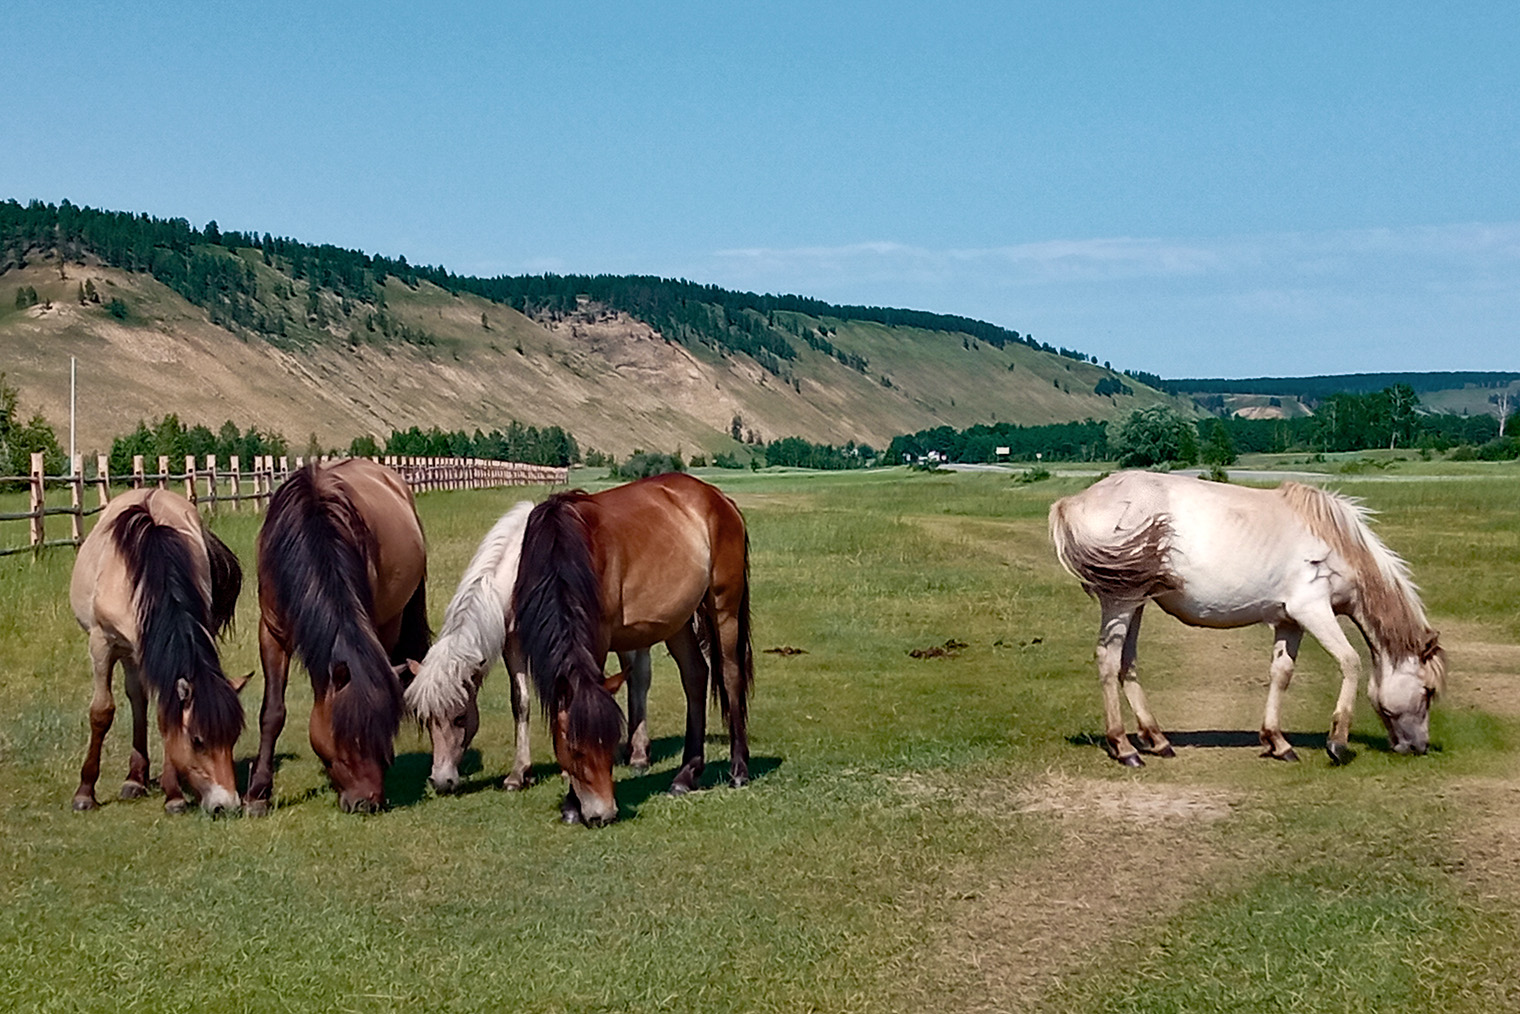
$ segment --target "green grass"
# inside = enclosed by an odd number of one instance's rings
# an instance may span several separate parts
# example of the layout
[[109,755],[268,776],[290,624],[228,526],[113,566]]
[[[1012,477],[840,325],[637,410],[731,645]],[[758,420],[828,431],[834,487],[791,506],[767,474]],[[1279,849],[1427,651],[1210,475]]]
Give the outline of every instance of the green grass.
[[[69,812],[85,738],[89,685],[83,636],[67,609],[70,550],[0,560],[0,1008],[21,1010],[870,1011],[909,1009],[1100,1011],[1506,1009],[1520,996],[1520,870],[1474,872],[1520,809],[1498,793],[1517,774],[1517,714],[1463,693],[1462,641],[1451,642],[1453,691],[1432,720],[1436,752],[1420,761],[1391,755],[1363,696],[1354,729],[1361,756],[1344,770],[1307,750],[1298,766],[1259,761],[1253,749],[1190,749],[1131,773],[1104,758],[1092,654],[1096,609],[1051,558],[1043,528],[1049,502],[1086,484],[1074,477],[1021,486],[1004,474],[712,472],[750,520],[758,680],[751,725],[754,783],[671,800],[664,793],[678,760],[683,704],[673,664],[658,652],[651,709],[657,764],[646,777],[618,770],[622,822],[597,833],[556,823],[560,787],[535,720],[539,784],[519,795],[493,791],[510,760],[511,717],[499,668],[483,693],[483,724],[464,795],[438,799],[422,788],[429,761],[425,736],[404,727],[388,787],[393,809],[372,819],[342,815],[304,738],[310,690],[295,672],[273,813],[263,820],[164,816],[160,797]],[[1380,510],[1379,530],[1412,564],[1435,621],[1503,646],[1518,641],[1520,480],[1401,481],[1382,475],[1338,482]],[[1255,729],[1263,702],[1270,637],[1262,631],[1196,634],[1159,615],[1147,621],[1141,659],[1154,706],[1168,729]],[[430,542],[430,603],[435,625],[480,535],[513,502],[540,489],[422,495],[418,501]],[[1292,732],[1323,733],[1339,680],[1333,661],[1307,644],[1285,711]],[[239,673],[255,667],[254,514],[213,520],[250,571],[226,668]],[[1218,820],[1104,811],[1094,800],[1224,799]],[[126,765],[126,700],[120,695],[99,794],[112,801]],[[709,724],[709,782],[718,782],[727,748],[715,714]],[[909,650],[964,641],[952,658],[912,659]],[[251,756],[257,733],[250,728],[237,755]],[[252,717],[263,680],[244,693]]]

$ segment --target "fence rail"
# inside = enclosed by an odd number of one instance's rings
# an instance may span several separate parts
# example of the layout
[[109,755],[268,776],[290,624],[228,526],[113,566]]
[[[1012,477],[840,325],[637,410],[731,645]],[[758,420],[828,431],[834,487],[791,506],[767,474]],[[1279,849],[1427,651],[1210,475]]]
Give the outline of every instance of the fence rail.
[[[42,453],[32,454],[30,475],[0,477],[0,485],[23,484],[30,490],[30,509],[25,512],[0,512],[0,521],[29,521],[29,539],[27,545],[0,548],[1,556],[65,545],[78,546],[84,538],[84,519],[104,510],[111,498],[113,486],[135,489],[151,486],[179,491],[197,506],[215,511],[224,507],[239,511],[246,502],[256,511],[264,509],[276,489],[306,462],[302,457],[256,456],[246,471],[236,454],[220,467],[216,455],[207,455],[200,464],[194,456],[185,456],[183,471],[171,471],[168,456],[158,456],[156,471],[146,471],[143,455],[134,456],[131,474],[111,475],[108,456],[97,456],[95,476],[86,477],[82,455],[73,456],[69,475],[46,476]],[[397,471],[415,492],[493,488],[518,485],[566,485],[568,468],[489,460],[439,457],[384,456],[373,459]],[[47,518],[68,515],[71,534],[66,538],[47,538]],[[48,489],[69,489],[69,506],[47,506]],[[83,505],[93,488],[95,506]]]

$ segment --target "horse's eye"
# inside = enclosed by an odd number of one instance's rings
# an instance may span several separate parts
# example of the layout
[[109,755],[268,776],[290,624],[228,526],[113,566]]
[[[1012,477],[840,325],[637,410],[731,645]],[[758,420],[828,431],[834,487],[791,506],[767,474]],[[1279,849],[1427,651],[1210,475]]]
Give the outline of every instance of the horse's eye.
[[205,747],[205,742],[203,738],[198,736],[192,737],[192,747],[197,751],[202,751]]
[[466,719],[464,714],[460,714],[453,719],[452,723],[455,728],[464,728]]

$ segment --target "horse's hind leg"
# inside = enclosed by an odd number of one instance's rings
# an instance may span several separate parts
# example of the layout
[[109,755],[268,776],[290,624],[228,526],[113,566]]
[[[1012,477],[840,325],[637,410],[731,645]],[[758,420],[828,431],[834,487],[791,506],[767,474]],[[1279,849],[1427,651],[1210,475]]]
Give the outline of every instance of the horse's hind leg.
[[708,666],[692,624],[688,623],[680,632],[668,641],[667,645],[679,668],[687,702],[687,718],[683,762],[669,790],[672,795],[683,795],[697,787],[705,766],[705,729],[707,702]]
[[268,812],[272,798],[274,749],[286,717],[285,697],[290,654],[274,635],[266,622],[261,619],[259,631],[261,663],[265,684],[260,716],[260,741],[245,796],[245,811],[251,816],[261,816]]
[[641,773],[647,771],[650,765],[650,739],[647,715],[647,698],[652,679],[651,653],[647,650],[618,653],[619,663],[626,674],[628,723],[627,762],[634,771]]
[[1102,618],[1096,654],[1104,703],[1106,749],[1114,759],[1127,766],[1138,767],[1143,765],[1143,760],[1125,733],[1119,690],[1125,646],[1132,622],[1139,608],[1133,603],[1112,603],[1104,601],[1102,608]]
[[1281,707],[1283,695],[1290,683],[1304,630],[1290,621],[1273,627],[1275,636],[1267,702],[1260,736],[1264,751],[1261,756],[1295,762],[1299,758],[1281,731]]
[[98,627],[90,631],[89,646],[93,675],[93,693],[89,711],[91,733],[85,760],[81,768],[80,783],[71,802],[76,811],[95,809],[98,805],[94,790],[99,774],[102,743],[114,719],[115,705],[111,686],[112,672],[116,659],[114,652],[105,635]]
[[147,691],[138,668],[129,657],[122,660],[125,688],[132,710],[132,752],[127,776],[120,790],[120,796],[124,799],[140,798],[146,794],[150,768],[147,747],[148,716],[147,711]]
[[1129,622],[1121,653],[1119,677],[1131,708],[1135,715],[1139,731],[1140,749],[1162,757],[1175,757],[1174,750],[1151,712],[1136,672],[1137,645],[1144,604],[1134,609]]

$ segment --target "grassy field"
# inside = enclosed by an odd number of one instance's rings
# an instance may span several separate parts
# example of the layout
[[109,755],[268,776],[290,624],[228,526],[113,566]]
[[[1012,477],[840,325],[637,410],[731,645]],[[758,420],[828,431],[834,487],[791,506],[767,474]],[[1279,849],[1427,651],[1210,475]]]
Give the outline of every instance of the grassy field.
[[[650,709],[658,762],[643,778],[619,770],[620,823],[597,832],[557,824],[558,788],[542,729],[535,726],[539,784],[520,795],[493,791],[510,760],[510,716],[500,667],[485,687],[482,728],[463,795],[439,799],[426,790],[426,737],[405,727],[388,787],[393,808],[372,818],[341,815],[304,737],[309,688],[294,677],[273,813],[263,820],[165,816],[160,798],[114,802],[127,759],[124,695],[107,749],[99,812],[69,812],[88,726],[86,645],[64,601],[72,551],[0,559],[0,1010],[1060,1011],[1492,1011],[1520,1008],[1520,475],[1462,476],[1422,467],[1329,478],[1380,510],[1379,531],[1411,564],[1451,656],[1451,691],[1434,714],[1430,757],[1394,757],[1364,696],[1358,698],[1354,764],[1337,770],[1311,745],[1325,733],[1339,678],[1331,659],[1307,642],[1284,715],[1305,759],[1295,766],[1256,758],[1271,639],[1267,631],[1195,632],[1159,615],[1148,620],[1140,662],[1158,718],[1184,744],[1177,758],[1126,771],[1104,757],[1092,650],[1097,609],[1055,564],[1044,533],[1049,502],[1090,482],[1080,476],[1019,486],[1004,474],[715,474],[750,521],[758,679],[752,714],[753,785],[672,799],[663,794],[679,760],[682,702],[673,664],[659,655]],[[425,494],[434,626],[478,538],[522,491]],[[255,666],[253,580],[224,654],[229,672]],[[213,522],[250,568],[258,519],[247,513]],[[727,742],[712,737],[708,782],[721,784]],[[238,748],[242,778],[257,735],[251,729]],[[244,701],[256,713],[258,678]]]

